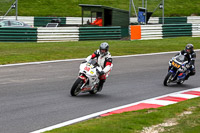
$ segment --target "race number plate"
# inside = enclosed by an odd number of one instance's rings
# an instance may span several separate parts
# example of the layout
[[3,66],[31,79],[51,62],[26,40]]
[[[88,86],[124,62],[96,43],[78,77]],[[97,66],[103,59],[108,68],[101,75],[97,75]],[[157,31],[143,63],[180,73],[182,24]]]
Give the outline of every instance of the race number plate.
[[172,64],[174,67],[179,68],[180,68],[181,65],[178,64],[173,61]]
[[90,67],[87,67],[87,65],[84,69],[84,70],[89,71],[90,71]]

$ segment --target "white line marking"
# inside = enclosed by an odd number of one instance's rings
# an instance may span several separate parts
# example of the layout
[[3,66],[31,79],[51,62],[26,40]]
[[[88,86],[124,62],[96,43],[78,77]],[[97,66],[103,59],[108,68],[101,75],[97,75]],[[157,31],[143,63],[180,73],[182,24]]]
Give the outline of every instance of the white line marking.
[[[43,64],[51,63],[64,62],[79,61],[86,59],[84,58],[77,58],[79,59],[74,59],[58,60],[46,61],[36,62],[20,63],[12,64],[0,65],[0,67],[4,67],[15,66],[32,65]],[[179,51],[173,51],[169,52],[163,52],[157,53],[141,54],[132,55],[118,56],[113,56],[113,58],[119,58],[134,57],[143,56],[158,55],[169,54],[174,53],[181,52]],[[194,50],[197,51],[195,52],[200,51],[200,49]]]
[[155,104],[156,104],[164,106],[177,103],[178,102],[171,101],[161,100],[157,100],[154,99],[150,100],[144,101],[144,103]]
[[0,67],[4,67],[15,66],[31,65],[43,64],[52,63],[62,62],[66,62],[75,61],[83,60],[86,58],[80,58],[78,59],[74,59],[60,60],[47,61],[35,62],[21,63],[12,64],[0,65]]
[[[31,132],[32,133],[41,133],[43,132],[52,130],[58,128],[73,124],[79,122],[93,118],[101,115],[104,114],[120,109],[121,109],[132,106],[136,105],[140,103],[145,103],[149,101],[152,101],[156,99],[168,96],[173,96],[171,95],[175,96],[175,95],[190,91],[199,91],[200,89],[200,87],[196,88],[195,88],[182,91],[172,93],[157,97],[145,100],[138,102],[125,105],[110,109],[95,113],[85,116],[71,120],[65,122],[52,126],[46,128]],[[174,103],[176,103],[175,101]]]
[[189,99],[198,97],[200,97],[196,95],[182,94],[173,94],[169,96],[179,97],[184,98],[185,98]]

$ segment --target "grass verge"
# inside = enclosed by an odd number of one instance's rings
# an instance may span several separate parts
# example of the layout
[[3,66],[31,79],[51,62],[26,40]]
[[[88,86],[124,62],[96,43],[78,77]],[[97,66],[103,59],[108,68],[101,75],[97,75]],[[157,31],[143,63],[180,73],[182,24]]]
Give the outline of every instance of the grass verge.
[[[151,127],[152,125],[156,125],[162,123],[163,123],[171,119],[175,120],[176,124],[172,125],[174,126],[167,126],[162,128],[164,128],[163,132],[166,133],[199,133],[200,125],[200,97],[182,102],[175,104],[155,109],[147,109],[136,111],[130,112],[126,112],[121,114],[117,114],[105,117],[97,118],[82,122],[76,124],[61,128],[46,132],[47,133],[104,133],[137,133],[141,132],[144,128],[145,127]],[[183,112],[185,112],[189,111],[193,113],[183,115]]]
[[[81,15],[81,9],[78,4],[87,4],[102,5],[123,9],[129,11],[129,4],[130,0],[78,0],[33,0],[35,1],[29,0],[19,0],[19,15],[22,16],[49,16],[70,17],[80,17]],[[181,0],[168,0],[166,1],[165,2],[165,16],[190,16],[191,14],[200,15],[200,7],[199,9],[200,1],[198,0],[184,0],[184,2]],[[158,5],[161,1],[162,0],[151,0],[147,2],[148,6],[148,11],[153,12],[154,10]],[[136,7],[136,10],[138,10],[138,7],[142,7],[142,1],[140,0],[134,0],[134,3]],[[162,10],[159,9],[154,12],[153,16],[162,16]],[[133,12],[133,7],[132,10]],[[6,13],[2,14],[3,15]]]
[[[91,54],[97,49],[99,48],[100,43],[104,42],[102,41],[81,41],[77,42],[61,42],[39,43],[32,43],[34,42],[26,43],[5,43],[0,42],[0,64],[9,64],[18,63],[31,62],[51,60],[69,59],[80,58],[84,58]],[[184,37],[179,37],[181,38],[176,38],[157,40],[149,40],[127,41],[106,41],[109,43],[112,56],[129,55],[137,54],[152,53],[161,52],[174,51],[178,51],[184,49],[186,44],[189,43],[193,43],[195,48],[196,49],[200,49],[200,44],[199,46],[200,38]]]
[[[190,133],[198,133],[200,125],[200,98],[196,98],[191,100],[168,106],[155,109],[149,109],[131,112],[126,112],[122,114],[118,114],[107,117],[99,118],[90,120],[73,125],[47,132],[50,133],[91,133],[103,133],[101,132],[110,133],[130,133],[134,133],[142,131],[143,128],[162,123],[171,118],[177,118],[178,124],[171,127],[165,127],[165,132]],[[4,64],[26,62],[40,61],[51,60],[64,59],[79,58],[83,58],[87,56],[97,49],[102,41],[82,41],[80,42],[73,42],[51,43],[0,43],[0,64]],[[107,41],[110,45],[110,51],[113,56],[139,54],[161,52],[174,51],[178,51],[184,48],[187,43],[193,43],[196,49],[200,49],[200,45],[199,44],[200,38],[184,37],[180,38],[176,38],[157,40],[123,41]],[[183,112],[191,109],[193,107],[192,114],[179,118],[176,117]]]

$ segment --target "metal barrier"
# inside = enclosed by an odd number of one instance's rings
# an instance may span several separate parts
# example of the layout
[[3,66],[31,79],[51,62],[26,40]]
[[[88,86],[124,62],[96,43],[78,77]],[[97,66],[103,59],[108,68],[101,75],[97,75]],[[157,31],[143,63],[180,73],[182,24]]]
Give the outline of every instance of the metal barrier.
[[0,30],[0,41],[4,41],[3,42],[7,41],[12,42],[10,41],[17,42],[32,42],[30,41],[36,42],[37,40],[37,28],[5,28],[1,27]]
[[193,24],[192,27],[192,37],[200,37],[200,24]]
[[[28,28],[6,28],[0,27],[0,41],[10,41],[8,42],[15,41],[13,42],[21,41],[28,42],[32,41],[36,42],[50,42],[69,41],[90,40],[117,40],[122,38],[122,33],[128,33],[128,29],[123,29],[119,26],[115,26],[111,27],[50,27]],[[139,39],[143,40],[152,39],[159,39],[173,37],[187,36],[200,37],[200,24],[166,24],[164,25],[135,25],[131,26],[131,33],[130,31],[131,40],[135,40]]]
[[[187,17],[164,17],[164,24],[183,24],[187,23]],[[159,24],[162,24],[162,17],[159,17]]]
[[54,28],[50,27],[39,27],[38,30],[38,37],[37,41],[40,42],[51,42],[55,41],[53,42],[68,41],[78,41],[79,39],[79,27],[52,27]]
[[162,39],[163,35],[162,29],[162,25],[142,25],[141,28],[141,38],[142,40],[155,39]]
[[[174,37],[187,36],[195,36],[195,37],[200,35],[200,24],[194,24],[192,27],[192,24],[165,24],[163,25],[138,25],[132,26],[131,27],[131,40],[135,40],[142,39],[140,40],[154,39],[158,39]],[[141,28],[138,31],[138,26]]]
[[0,41],[15,41],[13,42],[21,41],[28,42],[32,41],[43,42],[51,42],[70,41],[89,40],[106,40],[121,39],[121,27],[119,26],[116,26],[112,27],[48,27],[28,28],[0,28]]
[[200,24],[200,16],[191,16],[187,17],[187,23],[198,24]]
[[80,32],[79,36],[79,40],[103,40],[110,39],[108,40],[115,39],[121,39],[121,27],[119,26],[114,26],[112,27],[80,27],[79,32]]
[[162,26],[163,30],[163,38],[175,37],[186,36],[192,36],[192,24],[166,24]]

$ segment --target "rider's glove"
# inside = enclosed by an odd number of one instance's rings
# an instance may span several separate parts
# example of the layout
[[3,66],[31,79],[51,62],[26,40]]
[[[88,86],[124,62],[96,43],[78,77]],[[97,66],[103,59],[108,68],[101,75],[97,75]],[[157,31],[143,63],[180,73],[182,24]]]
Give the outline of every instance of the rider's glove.
[[169,66],[171,66],[172,60],[169,61]]
[[187,70],[188,69],[184,66],[182,66],[182,68],[183,72]]
[[187,69],[191,67],[190,66],[189,64],[186,64],[186,67]]

